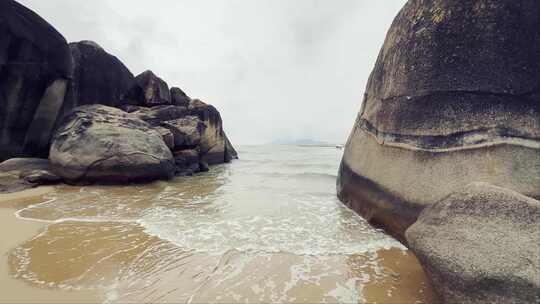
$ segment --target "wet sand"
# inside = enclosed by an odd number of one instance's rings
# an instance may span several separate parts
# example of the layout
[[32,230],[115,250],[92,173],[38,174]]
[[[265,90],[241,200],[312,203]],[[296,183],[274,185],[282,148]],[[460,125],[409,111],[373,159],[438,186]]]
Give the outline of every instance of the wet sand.
[[[307,256],[288,253],[251,253],[232,250],[220,255],[216,255],[184,251],[170,242],[146,234],[140,226],[131,222],[89,222],[69,221],[46,224],[42,222],[21,219],[14,215],[16,211],[45,200],[43,196],[55,189],[43,187],[16,193],[0,195],[0,228],[3,232],[0,244],[0,287],[0,303],[102,303],[106,300],[113,303],[137,303],[146,302],[179,303],[286,302],[304,303],[333,302],[349,303],[359,301],[363,303],[436,303],[434,295],[420,266],[412,253],[399,249],[380,250],[376,252],[353,255]],[[78,191],[72,187],[59,190],[64,195]],[[46,209],[29,212],[47,217]],[[15,247],[21,252],[13,255]],[[23,276],[14,277],[16,271]]]
[[1,288],[0,299],[0,303],[99,303],[103,302],[103,297],[95,292],[84,291],[78,292],[62,291],[37,287],[14,278],[10,270],[8,261],[10,251],[19,245],[39,234],[45,228],[46,224],[40,222],[24,220],[20,219],[15,216],[15,212],[19,209],[31,204],[41,202],[44,195],[54,190],[49,187],[41,187],[14,193],[0,195],[0,229],[1,233],[0,244],[0,284]]

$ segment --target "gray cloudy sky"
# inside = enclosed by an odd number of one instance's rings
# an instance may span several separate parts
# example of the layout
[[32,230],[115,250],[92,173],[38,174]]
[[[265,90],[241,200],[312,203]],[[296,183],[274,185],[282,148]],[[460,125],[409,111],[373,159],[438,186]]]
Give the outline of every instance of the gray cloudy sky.
[[235,144],[263,143],[279,139],[311,138],[335,142],[345,142],[360,106],[365,85],[391,22],[406,0],[154,0],[150,1],[128,0],[18,0],[46,19],[70,41],[93,40],[122,60],[135,75],[149,68],[172,85],[181,87],[189,95],[215,105],[222,113],[226,132]]

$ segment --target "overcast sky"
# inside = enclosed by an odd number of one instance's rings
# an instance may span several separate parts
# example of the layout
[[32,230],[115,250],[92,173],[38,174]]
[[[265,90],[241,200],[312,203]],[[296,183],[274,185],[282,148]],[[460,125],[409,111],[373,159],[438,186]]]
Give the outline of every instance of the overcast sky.
[[152,70],[172,86],[179,86],[193,98],[198,98],[217,107],[222,115],[226,131],[234,144],[249,144],[264,143],[279,139],[298,139],[309,138],[335,142],[345,142],[360,106],[366,83],[391,22],[406,0],[156,0],[149,1],[129,0],[21,0],[19,1],[45,18],[70,41],[93,40],[117,57],[136,75],[148,69]]

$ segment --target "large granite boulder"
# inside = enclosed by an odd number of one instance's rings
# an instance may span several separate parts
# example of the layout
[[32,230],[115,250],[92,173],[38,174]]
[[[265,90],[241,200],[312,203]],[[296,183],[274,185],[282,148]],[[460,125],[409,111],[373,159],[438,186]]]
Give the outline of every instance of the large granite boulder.
[[370,78],[361,110],[347,143],[339,174],[338,193],[342,200],[373,223],[384,228],[402,241],[404,232],[415,220],[423,208],[443,198],[453,191],[474,181],[482,181],[502,186],[535,198],[540,198],[540,30],[540,1],[493,0],[481,1],[438,0],[431,1],[410,0],[401,11],[393,23]]
[[173,155],[163,140],[162,135],[147,123],[121,110],[101,105],[90,105],[76,108],[66,118],[54,137],[49,157],[53,171],[69,182],[83,182],[120,183],[146,181],[157,179],[166,179],[172,177],[175,169]]
[[126,95],[124,102],[131,104],[148,107],[160,105],[167,105],[171,104],[171,93],[166,82],[157,76],[151,71],[148,70],[135,77],[134,83]]
[[406,237],[410,247],[416,255],[445,303],[525,303],[540,303],[540,201],[522,195],[507,189],[497,187],[482,183],[475,183],[458,190],[443,200],[426,208],[421,214],[417,222],[407,230]]
[[14,1],[10,0],[1,0],[0,6],[0,160],[26,155],[31,156],[47,156],[49,140],[62,105],[72,73],[72,59],[70,50],[64,37],[38,15]]
[[232,146],[231,144],[229,148],[229,153],[227,153],[227,138],[222,125],[222,120],[219,112],[216,108],[197,99],[193,99],[188,108],[190,115],[196,116],[204,123],[205,127],[201,135],[201,139],[199,144],[199,148],[202,160],[210,165],[218,164],[226,162],[238,157],[231,157],[231,155],[236,155],[236,152],[230,153]]
[[103,48],[93,41],[83,41],[69,44],[74,62],[74,74],[72,82],[71,81],[63,108],[63,113],[67,114],[74,108],[78,106],[92,104],[102,104],[110,106],[120,106],[128,90],[132,87],[134,80],[134,76],[124,64],[116,57],[106,52]]

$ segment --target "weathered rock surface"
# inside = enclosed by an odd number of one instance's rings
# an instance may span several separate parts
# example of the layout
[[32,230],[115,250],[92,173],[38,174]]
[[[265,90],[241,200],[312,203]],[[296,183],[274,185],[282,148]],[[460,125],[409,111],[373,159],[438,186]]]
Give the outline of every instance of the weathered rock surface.
[[49,158],[54,172],[71,182],[82,182],[120,183],[144,181],[171,178],[174,172],[174,160],[171,152],[163,140],[161,135],[147,123],[121,110],[101,105],[91,105],[77,108],[67,117],[55,136],[52,144]]
[[178,106],[188,107],[191,100],[180,88],[176,87],[172,87],[170,91],[171,91],[171,96],[172,104]]
[[42,170],[49,170],[50,168],[48,159],[34,158],[13,158],[0,163],[0,173],[11,173],[18,174],[25,171]]
[[[53,169],[70,182],[80,181],[125,182],[168,177],[174,166],[171,151],[190,149],[196,149],[199,156],[198,165],[207,162],[213,164],[222,163],[236,157],[234,150],[226,138],[219,113],[216,109],[199,101],[194,103],[181,89],[174,87],[169,90],[168,84],[150,71],[146,71],[135,78],[122,62],[91,40],[68,44],[63,37],[50,25],[36,14],[12,0],[0,1],[0,89],[0,161],[14,157],[48,157],[50,152],[55,152],[50,158],[54,165]],[[49,181],[56,178],[46,173],[47,169],[36,169],[35,175],[28,172],[29,179]],[[99,106],[73,109],[77,106],[99,104],[121,108],[126,112]],[[51,139],[55,129],[60,129],[54,138],[55,146],[51,147]]]
[[201,136],[201,140],[199,146],[200,152],[202,156],[202,160],[210,165],[218,164],[226,162],[228,158],[235,159],[236,157],[230,157],[235,155],[236,152],[232,153],[230,149],[228,154],[226,147],[227,138],[222,125],[222,120],[220,114],[216,108],[197,99],[191,101],[188,109],[191,115],[197,116],[201,120],[203,121],[206,127]]
[[146,106],[148,107],[160,105],[167,105],[171,104],[171,93],[166,82],[157,76],[151,71],[146,71],[135,77],[134,83],[127,94],[125,99],[125,103],[133,104],[141,106]]
[[206,126],[198,117],[194,116],[186,116],[186,117],[174,120],[167,121],[162,123],[162,127],[167,128],[173,134],[174,138],[174,149],[191,149],[195,148],[200,144],[201,140],[201,135],[205,132]]
[[225,162],[229,162],[235,159],[238,159],[238,154],[237,152],[228,138],[224,133],[225,141]]
[[174,135],[169,129],[162,127],[153,127],[154,130],[158,132],[161,136],[164,142],[170,150],[173,150],[175,146],[175,140]]
[[0,160],[4,160],[12,157],[26,155],[37,155],[46,156],[50,137],[59,112],[62,105],[69,81],[72,76],[72,60],[70,50],[64,37],[38,15],[14,1],[10,0],[2,0],[0,6]]
[[22,172],[19,178],[29,183],[40,185],[46,185],[57,184],[62,182],[62,178],[59,176],[48,170],[34,170]]
[[20,191],[30,188],[45,184],[56,184],[61,182],[61,178],[51,172],[49,162],[47,159],[32,158],[13,158],[0,163],[0,193],[8,193]]
[[540,198],[540,31],[540,2],[503,0],[476,1],[438,0],[432,1],[410,0],[396,18],[389,32],[369,81],[363,105],[346,146],[338,181],[338,194],[342,200],[373,223],[384,228],[404,242],[404,232],[415,220],[423,208],[445,197],[453,191],[474,181],[486,182],[502,186],[535,198]]
[[410,248],[414,251],[445,303],[536,303],[540,302],[540,215],[540,201],[530,198],[509,190],[482,183],[475,183],[458,190],[441,201],[424,209],[417,222],[407,230],[406,235]]
[[198,151],[194,149],[187,149],[185,150],[173,151],[176,165],[176,170],[175,175],[180,176],[190,176],[196,173],[203,171],[202,168],[205,166],[201,166],[200,156]]
[[120,107],[123,110],[130,113],[140,119],[150,124],[155,126],[159,125],[164,121],[170,121],[182,118],[189,114],[186,107],[183,107],[171,105],[166,105],[150,107],[140,107],[128,105]]
[[132,86],[134,82],[134,76],[124,64],[116,57],[106,52],[103,48],[93,41],[83,41],[69,44],[74,63],[74,68],[73,79],[70,84],[63,108],[63,113],[67,114],[74,108],[81,105],[100,104],[111,106],[120,106],[127,92]]

